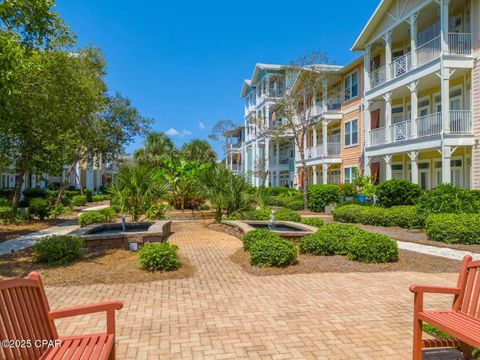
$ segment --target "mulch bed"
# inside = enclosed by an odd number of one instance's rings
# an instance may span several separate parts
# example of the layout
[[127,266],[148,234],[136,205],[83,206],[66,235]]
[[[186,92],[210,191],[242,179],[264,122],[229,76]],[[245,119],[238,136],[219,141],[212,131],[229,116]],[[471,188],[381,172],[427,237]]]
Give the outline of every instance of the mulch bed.
[[458,273],[460,264],[459,261],[416,253],[404,250],[399,250],[399,261],[395,263],[367,264],[348,260],[345,256],[322,256],[306,255],[300,254],[298,258],[298,264],[283,268],[259,268],[250,264],[249,253],[240,248],[229,258],[236,264],[240,266],[242,270],[248,273],[259,276],[311,273],[322,273],[379,272],[401,271],[408,272],[439,273]]
[[27,276],[30,271],[37,271],[41,273],[44,284],[50,286],[66,286],[100,284],[129,283],[149,282],[161,280],[185,278],[193,275],[195,269],[186,258],[180,257],[181,266],[178,270],[166,272],[149,272],[137,267],[138,253],[120,249],[87,250],[86,257],[66,266],[51,266],[34,262],[32,258],[32,249],[25,249],[18,252],[0,257],[0,280],[11,278],[22,278]]

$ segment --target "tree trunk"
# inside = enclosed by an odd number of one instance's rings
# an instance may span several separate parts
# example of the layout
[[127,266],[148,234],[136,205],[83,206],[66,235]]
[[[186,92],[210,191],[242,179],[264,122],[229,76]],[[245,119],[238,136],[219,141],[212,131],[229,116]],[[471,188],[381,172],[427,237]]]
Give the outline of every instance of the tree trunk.
[[65,176],[65,179],[61,185],[58,191],[56,200],[55,205],[59,205],[61,202],[61,200],[63,193],[67,186],[68,182],[68,180],[70,176],[78,161],[79,160],[75,160],[70,166]]
[[21,195],[21,191],[24,180],[25,171],[21,170],[15,172],[15,188],[14,195],[12,201],[12,205],[14,209],[18,208],[19,203]]

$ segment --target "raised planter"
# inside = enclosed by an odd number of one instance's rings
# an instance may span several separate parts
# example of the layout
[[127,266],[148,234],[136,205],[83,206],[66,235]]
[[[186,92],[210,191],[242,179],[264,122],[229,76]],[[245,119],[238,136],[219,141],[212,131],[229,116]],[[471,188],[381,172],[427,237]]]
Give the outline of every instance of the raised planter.
[[[308,225],[290,221],[276,221],[275,223],[277,230],[270,230],[277,233],[282,237],[294,240],[313,233],[319,230],[315,227]],[[240,230],[243,234],[253,230],[260,228],[268,228],[268,221],[239,220],[231,221],[233,220],[228,220],[221,222],[227,225],[235,227]]]
[[93,224],[74,231],[70,234],[81,237],[85,242],[85,247],[94,247],[123,248],[128,249],[130,243],[134,243],[141,244],[149,242],[165,242],[171,233],[171,220],[153,222],[142,222],[126,223],[126,231],[122,232],[122,223]]

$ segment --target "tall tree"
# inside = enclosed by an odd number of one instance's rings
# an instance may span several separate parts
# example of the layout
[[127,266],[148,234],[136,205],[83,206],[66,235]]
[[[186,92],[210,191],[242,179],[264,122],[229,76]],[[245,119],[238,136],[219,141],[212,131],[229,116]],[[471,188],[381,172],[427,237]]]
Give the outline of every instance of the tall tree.
[[192,161],[200,163],[215,162],[216,160],[216,155],[208,141],[199,139],[193,139],[189,142],[184,144],[181,149],[180,153],[183,158],[189,161]]
[[138,150],[134,153],[134,157],[138,163],[148,167],[161,167],[166,160],[175,158],[177,154],[176,148],[173,142],[165,133],[159,132],[151,132],[145,139],[144,147]]
[[219,142],[222,146],[225,152],[227,151],[228,144],[229,132],[238,126],[232,121],[227,119],[223,119],[218,121],[212,128],[211,132],[208,137],[212,140]]
[[294,141],[299,153],[301,165],[299,177],[300,177],[300,184],[304,197],[304,207],[307,208],[307,194],[306,190],[308,185],[306,157],[305,150],[307,130],[316,122],[313,111],[313,98],[322,92],[322,82],[326,77],[325,65],[329,64],[328,58],[326,54],[320,51],[313,51],[301,57],[296,61],[285,67],[285,73],[289,76],[296,76],[295,87],[286,92],[285,96],[278,100],[276,106],[278,111],[285,120],[282,124],[278,124],[275,129],[270,130],[274,134],[279,132],[290,131],[293,135]]

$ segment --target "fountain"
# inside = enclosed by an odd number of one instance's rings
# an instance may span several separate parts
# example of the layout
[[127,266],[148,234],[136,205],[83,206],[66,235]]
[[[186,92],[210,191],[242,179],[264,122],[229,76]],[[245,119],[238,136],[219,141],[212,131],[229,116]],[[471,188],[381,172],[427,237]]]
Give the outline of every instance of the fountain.
[[272,208],[269,218],[268,225],[268,229],[271,230],[275,230],[275,218],[273,209]]
[[125,232],[126,231],[125,216],[123,215],[121,216],[122,232]]

